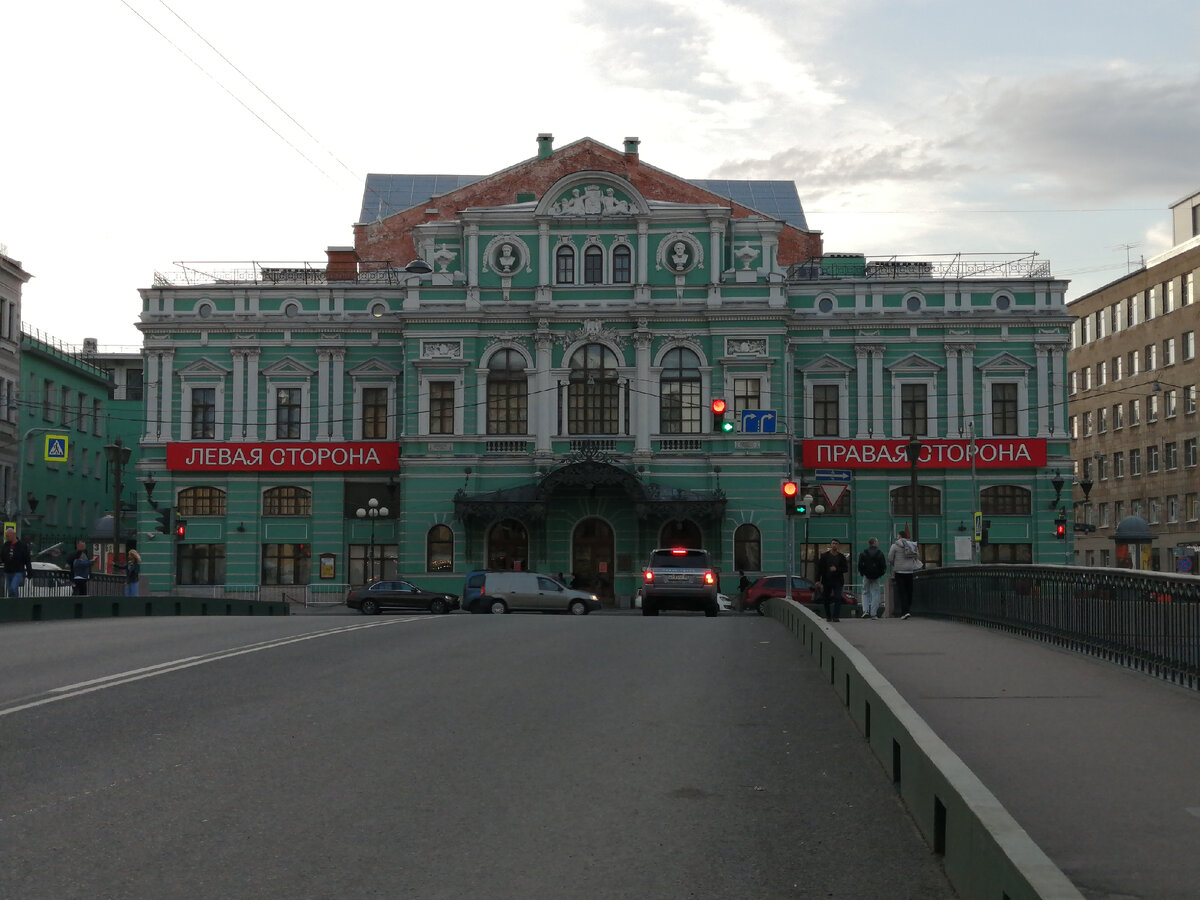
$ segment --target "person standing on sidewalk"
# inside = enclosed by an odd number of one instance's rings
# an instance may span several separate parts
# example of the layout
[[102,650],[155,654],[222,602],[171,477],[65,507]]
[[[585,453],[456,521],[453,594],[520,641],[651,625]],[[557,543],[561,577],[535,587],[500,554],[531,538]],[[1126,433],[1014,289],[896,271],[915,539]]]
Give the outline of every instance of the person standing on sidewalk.
[[76,551],[70,558],[70,568],[72,575],[73,595],[86,596],[88,592],[88,583],[93,563],[86,550],[86,543],[82,540],[78,540],[76,547]]
[[923,567],[916,543],[911,540],[909,531],[903,528],[889,550],[887,557],[887,564],[892,570],[895,583],[895,594],[897,601],[896,615],[903,619],[909,618],[913,591],[913,573]]
[[848,570],[848,561],[840,551],[839,542],[835,539],[830,542],[829,548],[820,558],[818,564],[819,579],[822,587],[822,603],[826,621],[840,622],[840,610],[843,600],[844,575]]
[[863,578],[862,600],[863,618],[881,618],[880,607],[882,596],[882,580],[887,570],[887,559],[878,546],[878,539],[873,537],[868,540],[868,547],[861,552],[858,558],[857,567],[859,573]]
[[20,586],[25,578],[33,575],[31,554],[27,545],[18,539],[14,528],[6,528],[4,544],[0,548],[0,560],[3,564],[4,576],[4,596],[11,598],[18,598]]

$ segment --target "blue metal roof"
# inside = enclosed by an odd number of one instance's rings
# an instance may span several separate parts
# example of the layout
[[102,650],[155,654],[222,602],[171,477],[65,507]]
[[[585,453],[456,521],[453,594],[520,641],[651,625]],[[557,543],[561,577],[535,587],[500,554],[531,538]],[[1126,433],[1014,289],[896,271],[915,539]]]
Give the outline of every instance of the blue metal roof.
[[[436,195],[444,194],[480,180],[483,176],[461,175],[368,174],[358,223],[363,224],[382,219],[426,202]],[[802,230],[808,229],[800,199],[794,182],[783,180],[692,179],[689,183],[772,218],[782,220]]]

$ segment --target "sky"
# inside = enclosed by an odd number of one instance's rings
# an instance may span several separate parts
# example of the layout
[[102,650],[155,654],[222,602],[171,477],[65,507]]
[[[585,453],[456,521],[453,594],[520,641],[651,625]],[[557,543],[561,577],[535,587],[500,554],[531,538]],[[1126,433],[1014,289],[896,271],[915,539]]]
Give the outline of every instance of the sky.
[[22,294],[24,326],[70,346],[94,336],[104,350],[139,347],[140,290],[180,262],[324,262],[326,247],[351,245],[366,173],[488,174],[535,156],[537,134],[552,133],[557,147],[588,136],[619,150],[626,136],[638,136],[642,161],[685,178],[788,179],[796,183],[810,228],[822,231],[826,251],[887,255],[982,254],[982,259],[1037,252],[1069,286],[1068,300],[1095,290],[1172,245],[1168,205],[1200,189],[1200,4],[1161,0],[1011,0],[1004,4],[971,0],[507,0],[446,0],[426,5],[354,0],[313,8],[263,0],[4,0],[0,52],[4,121],[0,150],[0,249],[34,276]]

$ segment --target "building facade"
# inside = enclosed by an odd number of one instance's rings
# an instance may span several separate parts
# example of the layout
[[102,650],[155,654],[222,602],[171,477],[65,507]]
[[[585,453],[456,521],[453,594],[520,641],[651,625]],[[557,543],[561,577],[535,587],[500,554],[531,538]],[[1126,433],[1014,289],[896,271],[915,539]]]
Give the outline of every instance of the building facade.
[[22,268],[21,263],[0,252],[0,496],[3,500],[6,521],[13,521],[21,506],[17,491],[18,472],[20,370],[21,364],[21,300],[23,286],[32,276]]
[[[1200,306],[1195,302],[1196,272],[1200,265],[1200,191],[1171,206],[1176,246],[1133,273],[1072,302],[1069,309],[1075,315],[1070,362],[1071,431],[1077,483],[1087,487],[1086,497],[1075,517],[1083,529],[1075,541],[1079,561],[1088,565],[1135,566],[1156,571],[1195,572],[1200,541],[1200,503],[1197,398],[1200,370],[1196,356],[1196,335],[1200,321]],[[1139,547],[1141,560],[1133,561],[1112,540],[1116,528],[1127,516],[1144,519],[1155,539]]]
[[[869,260],[859,254],[825,254],[820,234],[807,228],[793,184],[685,180],[643,163],[636,138],[617,151],[588,138],[559,149],[542,134],[536,157],[488,176],[371,176],[353,246],[329,248],[324,266],[250,266],[233,272],[189,265],[142,290],[146,408],[138,476],[186,522],[183,537],[141,546],[152,585],[257,585],[285,596],[340,595],[345,585],[396,572],[457,593],[472,568],[530,569],[572,576],[617,604],[632,596],[651,548],[679,544],[708,547],[733,588],[738,575],[811,568],[820,546],[837,537],[855,555],[870,536],[887,545],[901,528],[917,526],[927,563],[1062,562],[1070,546],[1053,535],[1057,501],[1052,475],[1070,470],[1065,385],[1070,323],[1061,282],[1040,259]],[[825,511],[789,523],[779,488],[789,476],[803,481]],[[714,429],[712,400],[726,400],[733,432]],[[920,441],[916,491],[904,447]],[[989,526],[982,553],[973,539],[976,511]]]

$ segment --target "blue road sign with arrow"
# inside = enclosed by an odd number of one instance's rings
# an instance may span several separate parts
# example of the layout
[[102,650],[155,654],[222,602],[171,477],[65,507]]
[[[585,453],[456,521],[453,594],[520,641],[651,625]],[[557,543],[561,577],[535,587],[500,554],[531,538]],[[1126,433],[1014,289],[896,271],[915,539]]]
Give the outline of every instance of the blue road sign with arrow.
[[742,410],[741,419],[741,433],[776,433],[776,411],[772,409],[766,410]]

